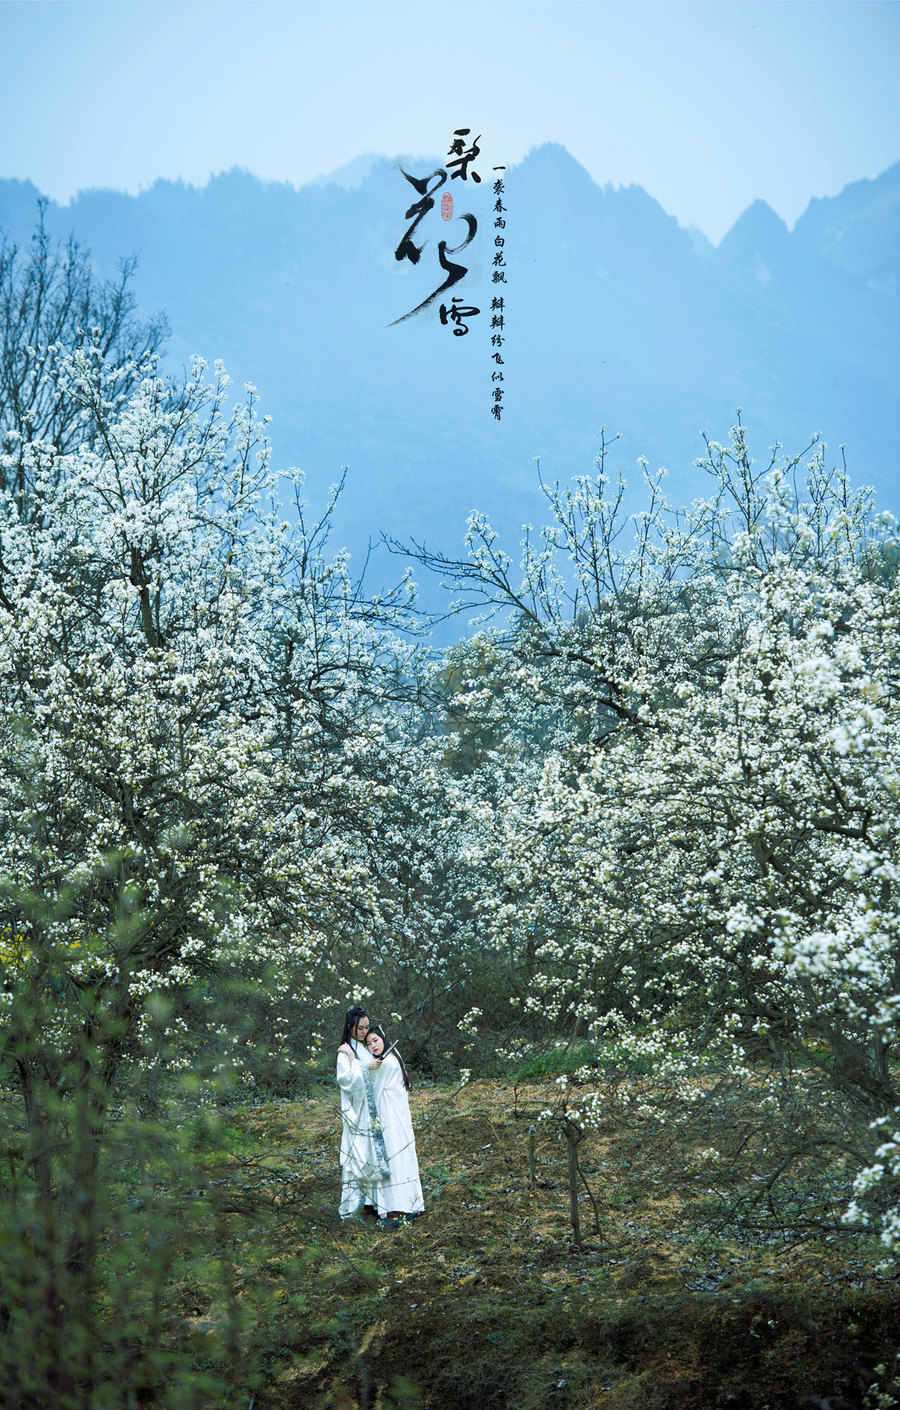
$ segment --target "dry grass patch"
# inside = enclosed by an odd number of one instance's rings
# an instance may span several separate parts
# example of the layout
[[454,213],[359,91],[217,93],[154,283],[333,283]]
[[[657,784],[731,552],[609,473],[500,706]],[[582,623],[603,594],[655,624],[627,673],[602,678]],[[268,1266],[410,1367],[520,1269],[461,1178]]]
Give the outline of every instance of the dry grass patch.
[[572,1244],[565,1144],[546,1133],[537,1137],[533,1183],[528,1160],[529,1123],[515,1113],[546,1107],[559,1091],[553,1084],[534,1084],[515,1093],[501,1083],[475,1082],[460,1089],[415,1084],[411,1102],[428,1212],[416,1225],[391,1232],[338,1220],[340,1118],[334,1094],[229,1113],[227,1122],[259,1143],[258,1167],[282,1164],[278,1189],[259,1183],[256,1198],[278,1216],[269,1227],[270,1255],[256,1275],[269,1281],[273,1311],[268,1330],[273,1371],[257,1398],[257,1409],[401,1406],[450,1410],[494,1406],[517,1410],[641,1406],[643,1410],[705,1410],[712,1406],[783,1407],[804,1394],[843,1394],[859,1405],[872,1368],[900,1348],[895,1276],[880,1267],[875,1243],[828,1241],[806,1231],[749,1235],[721,1218],[723,1199],[700,1193],[697,1175],[674,1144],[668,1181],[658,1148],[640,1140],[640,1122],[630,1119],[584,1139],[578,1153],[601,1214],[599,1233],[593,1229],[592,1203],[582,1194],[583,1247]]

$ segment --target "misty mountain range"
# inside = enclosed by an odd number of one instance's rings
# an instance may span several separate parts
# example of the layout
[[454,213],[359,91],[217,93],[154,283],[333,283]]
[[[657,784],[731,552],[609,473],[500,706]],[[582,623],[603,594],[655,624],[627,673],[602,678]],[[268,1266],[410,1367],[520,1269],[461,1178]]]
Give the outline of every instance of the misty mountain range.
[[[592,472],[602,424],[608,437],[621,433],[608,465],[639,486],[638,456],[669,469],[668,496],[678,504],[705,490],[704,477],[692,464],[703,452],[700,430],[725,441],[739,405],[758,459],[776,439],[793,451],[821,430],[836,462],[843,444],[854,483],[875,485],[880,505],[900,513],[894,421],[900,386],[900,165],[810,204],[792,232],[762,200],[749,207],[717,248],[696,230],[686,230],[640,187],[600,187],[562,147],[549,143],[502,174],[505,227],[495,227],[493,172],[485,169],[481,185],[452,181],[455,217],[443,226],[437,205],[414,233],[423,250],[419,265],[394,259],[416,194],[395,161],[363,158],[337,177],[298,189],[233,170],[198,188],[162,180],[135,197],[105,190],[85,192],[65,208],[49,203],[46,223],[53,234],[75,233],[109,275],[122,255],[139,254],[134,289],[146,313],[165,310],[172,327],[167,366],[176,371],[195,353],[223,359],[238,389],[249,379],[270,414],[276,463],[304,467],[314,509],[347,464],[347,485],[335,536],[358,556],[382,531],[459,552],[469,510],[486,510],[513,548],[523,521],[543,521],[534,458],[549,480]],[[476,215],[478,234],[456,260],[470,271],[451,293],[479,310],[462,336],[438,319],[439,299],[420,315],[395,323],[441,281],[436,242],[463,240],[465,211]],[[39,192],[28,182],[0,181],[0,222],[20,244],[31,237]],[[504,295],[503,415],[492,417],[490,302]],[[495,235],[502,231],[506,286],[490,282]],[[406,168],[420,178],[435,168],[417,161]]]

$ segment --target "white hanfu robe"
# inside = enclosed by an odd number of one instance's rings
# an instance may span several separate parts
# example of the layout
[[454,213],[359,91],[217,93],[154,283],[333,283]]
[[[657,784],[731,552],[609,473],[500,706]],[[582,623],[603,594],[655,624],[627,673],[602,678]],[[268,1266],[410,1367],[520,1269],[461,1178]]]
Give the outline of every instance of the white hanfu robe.
[[345,1053],[338,1053],[336,1076],[341,1098],[342,1134],[340,1157],[342,1176],[342,1193],[339,1213],[342,1219],[357,1217],[365,1205],[375,1206],[377,1186],[388,1178],[389,1170],[385,1144],[375,1102],[370,1069],[373,1057],[363,1045],[351,1040],[355,1055],[352,1059]]
[[408,1214],[424,1213],[424,1204],[408,1097],[399,1060],[392,1054],[388,1054],[379,1069],[372,1073],[372,1082],[389,1164],[389,1177],[375,1186],[378,1214],[382,1217],[392,1211]]

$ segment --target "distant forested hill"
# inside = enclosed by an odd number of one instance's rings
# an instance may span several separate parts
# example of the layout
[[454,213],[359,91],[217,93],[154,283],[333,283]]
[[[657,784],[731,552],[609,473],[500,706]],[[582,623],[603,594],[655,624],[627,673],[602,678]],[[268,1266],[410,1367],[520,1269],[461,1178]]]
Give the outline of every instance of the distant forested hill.
[[[434,245],[443,234],[455,245],[462,223],[420,225],[416,241],[429,240],[417,269],[393,258],[414,193],[395,163],[378,159],[356,171],[357,185],[320,183],[297,190],[232,170],[199,189],[162,180],[136,197],[105,191],[84,192],[69,207],[48,206],[47,224],[54,233],[74,231],[108,273],[122,254],[140,254],[135,290],[147,311],[165,310],[172,326],[168,365],[176,369],[194,353],[224,360],[237,385],[252,379],[272,417],[276,457],[305,468],[314,505],[346,464],[351,468],[337,532],[357,556],[382,530],[458,550],[469,510],[487,510],[515,543],[521,523],[542,518],[533,458],[550,479],[591,472],[600,426],[622,434],[612,463],[637,483],[636,457],[670,468],[669,496],[680,503],[705,488],[692,462],[702,453],[701,428],[723,441],[740,405],[759,457],[776,438],[793,450],[818,429],[837,460],[843,443],[854,481],[875,484],[882,505],[900,511],[893,421],[900,390],[900,164],[829,199],[813,201],[792,233],[761,200],[746,211],[717,249],[696,231],[684,230],[640,187],[599,187],[562,147],[547,144],[505,173],[505,411],[499,424],[491,417],[490,266],[494,236],[490,171],[479,188],[453,182],[456,212],[475,212],[480,230],[467,253],[471,275],[453,291],[481,309],[463,338],[438,322],[437,307],[390,327],[440,280]],[[0,222],[18,242],[28,240],[39,192],[27,183],[0,181]]]

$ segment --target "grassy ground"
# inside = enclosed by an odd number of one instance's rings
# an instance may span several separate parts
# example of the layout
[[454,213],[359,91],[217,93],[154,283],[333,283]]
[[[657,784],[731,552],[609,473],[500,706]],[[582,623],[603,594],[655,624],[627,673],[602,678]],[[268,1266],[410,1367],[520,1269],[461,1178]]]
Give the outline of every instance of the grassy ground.
[[[230,1330],[233,1384],[243,1376],[254,1410],[500,1410],[714,1410],[783,1410],[805,1397],[843,1396],[853,1405],[878,1405],[871,1388],[879,1364],[884,1386],[900,1346],[900,1286],[874,1241],[822,1233],[815,1220],[733,1219],[733,1194],[704,1175],[700,1159],[650,1160],[641,1121],[615,1120],[579,1146],[579,1159],[600,1216],[581,1185],[582,1246],[572,1241],[566,1144],[549,1133],[539,1133],[529,1167],[529,1114],[550,1105],[560,1090],[549,1082],[514,1088],[497,1082],[475,1082],[461,1089],[414,1084],[412,1109],[426,1201],[426,1216],[407,1229],[384,1231],[338,1220],[340,1119],[334,1091],[322,1087],[306,1100],[233,1108],[225,1114],[227,1155],[214,1157],[207,1174],[218,1203],[215,1277],[201,1258],[177,1271],[166,1295],[171,1335],[199,1358],[216,1359]],[[230,1311],[222,1301],[222,1261],[227,1255]]]

